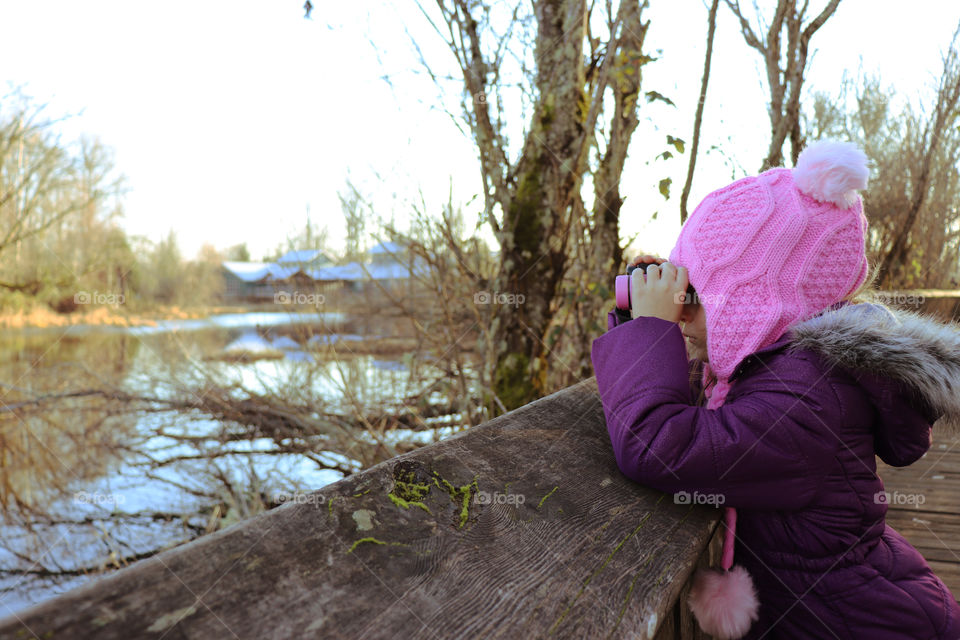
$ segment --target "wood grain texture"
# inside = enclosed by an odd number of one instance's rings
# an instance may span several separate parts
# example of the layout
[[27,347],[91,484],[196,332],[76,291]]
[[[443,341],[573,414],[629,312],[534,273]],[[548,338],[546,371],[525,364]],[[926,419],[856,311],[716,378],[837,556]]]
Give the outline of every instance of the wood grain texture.
[[686,607],[677,604],[696,563],[707,563],[716,552],[718,509],[675,504],[671,496],[639,486],[624,477],[615,464],[594,379],[590,379],[445,441],[393,459],[311,494],[311,503],[292,503],[143,561],[0,622],[0,638],[313,638],[700,638]]

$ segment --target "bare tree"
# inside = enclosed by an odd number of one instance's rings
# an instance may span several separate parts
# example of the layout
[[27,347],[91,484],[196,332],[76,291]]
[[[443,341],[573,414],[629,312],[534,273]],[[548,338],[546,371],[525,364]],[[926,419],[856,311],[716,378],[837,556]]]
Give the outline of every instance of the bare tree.
[[[952,46],[937,91],[926,104],[914,105],[881,84],[879,78],[869,76],[853,81],[846,78],[838,96],[816,93],[804,126],[805,136],[814,139],[830,137],[854,140],[865,150],[872,168],[871,180],[864,194],[865,212],[870,221],[867,248],[871,263],[880,266],[878,282],[884,289],[955,288],[958,274],[957,257],[960,252],[960,183],[960,128],[940,125],[952,99],[948,87],[957,85],[959,75]],[[951,302],[928,304],[925,309],[949,315]]]
[[[623,259],[619,241],[619,210],[623,202],[618,187],[629,143],[637,122],[642,66],[652,59],[642,51],[648,23],[641,21],[646,2],[624,0],[615,11],[609,2],[603,24],[607,38],[594,37],[593,6],[582,0],[534,0],[531,15],[520,15],[522,5],[516,5],[503,32],[495,30],[497,4],[461,0],[438,0],[439,19],[434,19],[423,4],[420,8],[450,49],[462,75],[463,113],[479,152],[486,220],[500,243],[499,269],[490,282],[491,296],[509,295],[523,304],[491,305],[490,328],[496,350],[492,379],[495,396],[509,410],[543,395],[548,389],[547,375],[551,350],[543,339],[554,318],[563,287],[611,281]],[[517,158],[510,158],[503,105],[505,84],[501,76],[506,60],[517,59],[524,78],[521,90],[530,112]],[[594,327],[606,301],[595,293],[582,310]],[[609,134],[599,125],[608,87],[613,95]],[[586,176],[593,180],[594,202],[589,209],[581,192]],[[590,368],[562,362],[571,376],[580,376]],[[583,258],[575,275],[569,273],[573,255]],[[604,143],[594,164],[589,160],[592,147]],[[521,39],[519,47],[514,36],[519,30]],[[573,338],[582,346],[586,337]],[[533,60],[523,57],[532,49]],[[526,34],[533,42],[521,41]]]
[[760,28],[756,32],[741,9],[738,0],[724,0],[740,22],[742,34],[747,44],[758,51],[764,58],[770,95],[769,114],[771,125],[771,140],[768,153],[761,166],[761,171],[783,165],[783,143],[790,137],[792,158],[794,165],[803,145],[800,127],[800,97],[808,60],[809,44],[814,34],[836,11],[841,0],[830,0],[821,12],[807,24],[803,24],[809,4],[808,0],[804,0],[799,10],[797,0],[778,0],[769,27],[764,30],[763,17],[755,3]]
[[0,113],[0,255],[0,287],[29,296],[39,296],[57,308],[60,299],[72,300],[79,283],[96,290],[123,288],[133,261],[123,233],[118,224],[122,210],[116,197],[123,192],[123,179],[115,170],[112,151],[94,138],[82,138],[75,142],[63,141],[57,133],[58,120],[46,118],[43,105],[37,105],[17,90],[3,97]]
[[14,107],[0,122],[0,253],[5,251],[23,241],[43,232],[68,216],[83,210],[107,195],[99,182],[89,181],[81,187],[84,178],[93,178],[96,171],[94,154],[97,148],[86,147],[80,156],[69,153],[52,130],[54,122],[45,118],[42,106],[34,106],[24,97],[16,93],[5,97],[3,101],[14,103]]
[[956,48],[960,27],[959,25],[943,58],[943,70],[939,83],[932,116],[923,126],[918,142],[923,150],[918,165],[908,168],[913,179],[909,206],[896,235],[881,262],[881,284],[889,285],[897,278],[894,269],[906,264],[917,220],[929,190],[935,160],[944,137],[950,137],[959,114],[958,107],[960,103],[960,62]]
[[368,215],[369,207],[356,185],[348,178],[343,190],[338,192],[338,196],[345,221],[346,229],[346,244],[344,256],[345,261],[363,260],[366,250],[365,243],[366,219]]
[[708,16],[708,32],[704,66],[699,98],[694,121],[694,128],[687,174],[680,201],[681,219],[681,225],[685,222],[688,216],[687,205],[697,158],[703,113],[706,97],[709,78],[716,23],[716,16],[720,0],[713,0]]

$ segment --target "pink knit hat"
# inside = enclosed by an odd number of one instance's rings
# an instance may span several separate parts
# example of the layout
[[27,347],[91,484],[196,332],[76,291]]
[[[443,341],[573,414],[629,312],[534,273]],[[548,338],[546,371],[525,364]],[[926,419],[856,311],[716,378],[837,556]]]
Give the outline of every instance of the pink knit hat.
[[[686,268],[706,314],[708,361],[704,368],[704,381],[716,374],[716,385],[709,389],[708,410],[722,406],[730,387],[729,378],[744,357],[775,342],[791,325],[814,316],[845,298],[863,283],[867,275],[865,240],[867,223],[857,191],[866,188],[869,171],[865,154],[852,143],[822,141],[811,144],[800,155],[795,169],[774,168],[754,177],[743,178],[708,195],[695,210],[682,229],[668,261]],[[732,571],[735,511],[727,507],[724,519],[726,529],[721,566],[725,573],[700,573],[694,581],[690,605],[702,629],[718,638],[741,638],[757,618],[758,603],[751,579],[740,566]]]

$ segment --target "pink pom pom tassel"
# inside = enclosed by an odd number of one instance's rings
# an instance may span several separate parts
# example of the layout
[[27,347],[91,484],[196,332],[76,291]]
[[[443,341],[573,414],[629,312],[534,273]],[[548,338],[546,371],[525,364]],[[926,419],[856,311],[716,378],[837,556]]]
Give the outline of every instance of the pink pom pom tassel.
[[702,630],[720,640],[735,640],[743,637],[758,618],[759,601],[751,578],[743,567],[738,566],[729,571],[699,570],[696,574],[689,598],[689,606]]
[[721,560],[722,571],[710,570],[699,570],[695,576],[688,601],[690,608],[702,630],[720,640],[735,640],[743,637],[758,618],[759,604],[756,591],[751,578],[743,567],[732,567],[734,551],[736,520],[736,510],[727,506],[724,510],[725,530]]

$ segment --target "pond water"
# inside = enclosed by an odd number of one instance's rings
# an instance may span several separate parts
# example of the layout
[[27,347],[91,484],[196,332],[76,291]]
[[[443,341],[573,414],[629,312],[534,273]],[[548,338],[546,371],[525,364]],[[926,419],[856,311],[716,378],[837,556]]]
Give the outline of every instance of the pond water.
[[[294,398],[328,413],[348,417],[360,407],[387,413],[442,373],[409,352],[375,356],[356,348],[375,337],[397,337],[397,324],[336,314],[245,313],[220,315],[198,320],[175,320],[134,328],[85,326],[0,332],[0,383],[5,413],[0,414],[0,495],[8,508],[0,514],[0,618],[97,577],[91,570],[114,568],[222,527],[342,478],[343,470],[358,470],[363,464],[340,451],[319,451],[313,456],[277,452],[277,440],[267,437],[225,438],[225,424],[200,413],[156,403],[132,412],[119,411],[97,394],[59,400],[42,411],[32,401],[69,392],[103,389],[169,401],[192,389],[200,396],[211,375],[237,395],[295,389]],[[458,414],[435,417],[440,426],[430,429],[393,428],[376,434],[353,433],[357,443],[433,442],[457,431]],[[336,356],[317,348],[335,342]]]

